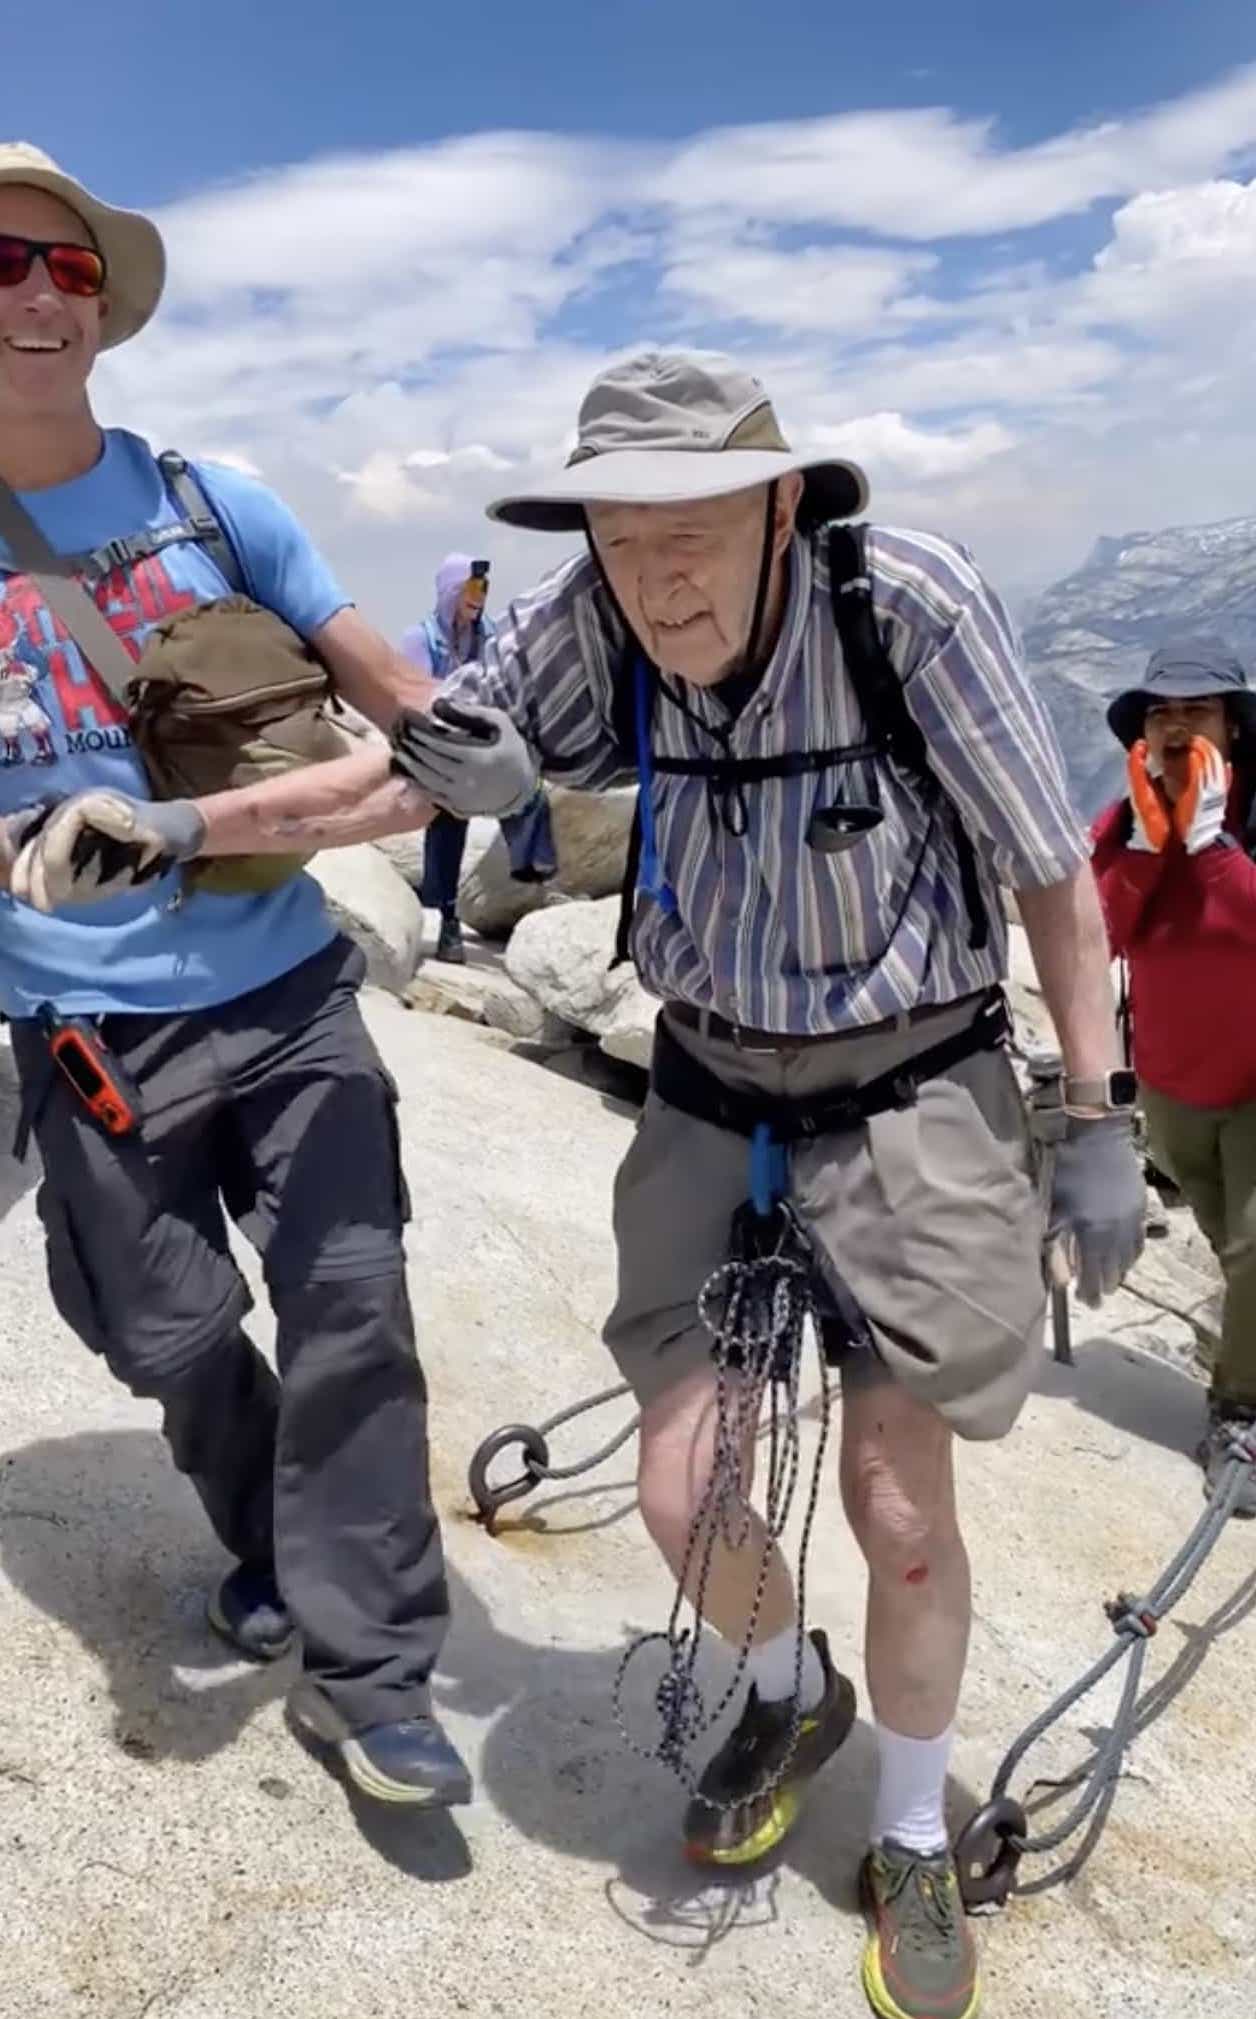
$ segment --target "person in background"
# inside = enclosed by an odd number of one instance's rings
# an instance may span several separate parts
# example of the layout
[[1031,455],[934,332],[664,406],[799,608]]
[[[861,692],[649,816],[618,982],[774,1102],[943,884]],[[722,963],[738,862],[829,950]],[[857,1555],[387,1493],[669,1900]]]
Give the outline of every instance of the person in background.
[[[1229,1452],[1229,1427],[1256,1421],[1256,953],[1256,821],[1256,698],[1232,649],[1215,636],[1169,643],[1153,654],[1141,687],[1120,694],[1109,707],[1107,720],[1128,753],[1128,792],[1095,823],[1093,858],[1114,952],[1128,960],[1135,1061],[1152,1158],[1182,1192],[1218,1257],[1226,1285],[1221,1343],[1213,1366],[1207,1431],[1197,1450],[1210,1494]],[[1256,1517],[1256,1478],[1245,1487],[1235,1512]]]
[[[402,655],[438,681],[454,668],[481,656],[485,640],[494,635],[494,626],[486,611],[490,562],[457,552],[448,554],[437,569],[435,606],[426,618],[405,632],[400,642]],[[424,906],[440,912],[441,922],[435,959],[461,964],[466,959],[457,906],[458,888],[469,823],[441,811],[426,832],[421,900]]]

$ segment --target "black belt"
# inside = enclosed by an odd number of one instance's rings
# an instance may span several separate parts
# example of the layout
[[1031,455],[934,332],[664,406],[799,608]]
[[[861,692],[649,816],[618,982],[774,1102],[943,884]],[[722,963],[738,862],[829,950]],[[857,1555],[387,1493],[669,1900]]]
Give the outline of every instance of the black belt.
[[680,1024],[704,1037],[714,1038],[746,1051],[782,1053],[822,1045],[834,1046],[874,1034],[908,1029],[934,1021],[955,1010],[959,1004],[933,1005],[880,1020],[876,1024],[852,1026],[842,1031],[799,1033],[766,1030],[728,1021],[714,1011],[679,1000],[667,1000],[664,1005],[664,1013],[670,1022]]
[[651,1089],[667,1104],[697,1119],[750,1139],[765,1124],[776,1142],[785,1144],[856,1129],[876,1114],[915,1105],[919,1084],[984,1051],[1001,1048],[1012,1029],[1003,989],[995,988],[984,998],[971,1023],[950,1037],[915,1054],[898,1067],[857,1086],[834,1089],[800,1102],[731,1088],[697,1060],[672,1036],[663,1017],[657,1022],[651,1071]]

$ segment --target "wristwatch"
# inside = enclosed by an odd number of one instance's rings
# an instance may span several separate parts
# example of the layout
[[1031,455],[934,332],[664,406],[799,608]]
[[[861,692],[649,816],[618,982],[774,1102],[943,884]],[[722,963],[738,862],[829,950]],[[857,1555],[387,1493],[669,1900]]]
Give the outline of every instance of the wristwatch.
[[1117,1067],[1096,1078],[1063,1077],[1063,1103],[1067,1108],[1088,1107],[1114,1112],[1127,1112],[1135,1108],[1137,1097],[1137,1077],[1131,1069]]

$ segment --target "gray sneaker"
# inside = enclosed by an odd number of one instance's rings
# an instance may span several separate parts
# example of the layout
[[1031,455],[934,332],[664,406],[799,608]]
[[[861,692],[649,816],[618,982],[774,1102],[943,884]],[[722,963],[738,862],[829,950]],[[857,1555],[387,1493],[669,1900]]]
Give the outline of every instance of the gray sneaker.
[[860,1888],[869,1933],[861,1966],[864,1991],[878,2019],[975,2019],[982,2003],[977,1951],[964,1914],[954,1862],[949,1850],[927,1857],[887,1839],[870,1850],[861,1869]]
[[1251,1454],[1232,1512],[1239,1519],[1256,1519],[1256,1411],[1221,1404],[1210,1404],[1208,1429],[1197,1450],[1196,1456],[1204,1470],[1204,1494],[1210,1500],[1219,1489],[1233,1459],[1245,1450]]

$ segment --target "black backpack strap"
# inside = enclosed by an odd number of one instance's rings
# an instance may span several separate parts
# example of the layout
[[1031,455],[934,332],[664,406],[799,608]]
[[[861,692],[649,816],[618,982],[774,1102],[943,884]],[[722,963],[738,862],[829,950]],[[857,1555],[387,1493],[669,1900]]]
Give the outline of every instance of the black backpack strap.
[[989,921],[974,845],[956,808],[950,803],[929,764],[926,738],[908,709],[901,678],[883,642],[876,623],[866,545],[866,526],[839,524],[829,527],[828,553],[833,611],[844,661],[870,736],[893,765],[915,778],[922,791],[946,808],[953,833],[962,890],[969,921],[969,946],[979,951],[989,944]]
[[132,566],[178,543],[196,540],[201,536],[189,520],[181,519],[161,528],[149,529],[126,538],[116,538],[89,552],[71,557],[74,571],[92,591],[117,569]]
[[[641,787],[639,783],[634,803],[624,876],[621,884],[614,952],[608,972],[630,960],[630,936],[634,916],[642,847]],[[638,759],[633,658],[630,650],[625,652],[622,663],[615,671],[612,682],[612,726],[617,744],[626,765],[638,768]],[[645,661],[647,668],[646,734],[650,733],[657,692],[657,676],[654,667]]]
[[191,542],[202,544],[235,594],[251,594],[240,557],[192,468],[178,452],[167,451],[157,458],[162,478],[183,516],[167,525],[142,531],[127,537],[115,538],[90,551],[66,557],[67,564],[91,593],[118,568],[131,567],[176,544]]
[[197,474],[182,455],[172,450],[166,450],[157,459],[163,478],[184,514],[184,530],[180,537],[194,539],[202,545],[234,593],[246,595],[251,593],[245,569],[232,541],[217,515]]

